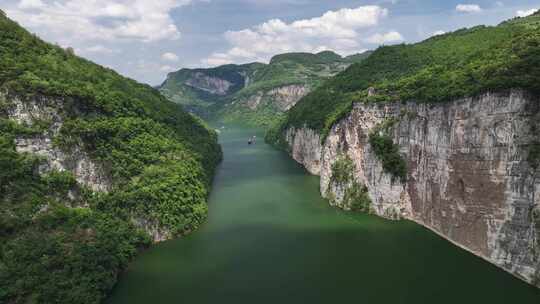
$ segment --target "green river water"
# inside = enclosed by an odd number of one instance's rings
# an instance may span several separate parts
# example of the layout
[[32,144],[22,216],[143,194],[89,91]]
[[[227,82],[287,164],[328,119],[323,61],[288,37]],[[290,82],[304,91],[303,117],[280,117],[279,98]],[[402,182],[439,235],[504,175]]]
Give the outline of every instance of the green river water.
[[[451,244],[423,227],[408,221],[394,222],[371,216],[344,212],[330,207],[320,196],[318,190],[318,177],[311,176],[283,152],[277,151],[262,142],[263,133],[243,128],[230,128],[223,131],[220,138],[224,153],[224,160],[217,172],[209,205],[210,214],[207,223],[199,230],[186,237],[157,245],[141,254],[122,277],[107,302],[112,304],[211,303],[374,303],[444,303],[509,304],[540,303],[540,290],[533,288],[494,266]],[[246,139],[255,134],[260,138],[256,145],[248,147]]]

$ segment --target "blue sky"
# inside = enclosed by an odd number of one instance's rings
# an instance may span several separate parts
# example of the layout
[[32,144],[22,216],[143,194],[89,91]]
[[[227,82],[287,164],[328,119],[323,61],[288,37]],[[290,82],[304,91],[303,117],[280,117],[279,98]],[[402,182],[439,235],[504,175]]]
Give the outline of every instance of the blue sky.
[[229,63],[264,62],[277,53],[293,51],[304,51],[315,52],[329,49],[345,55],[377,48],[380,44],[410,43],[420,41],[435,34],[481,24],[493,25],[518,15],[525,15],[540,7],[540,0],[462,1],[385,0],[373,1],[349,0],[121,0],[0,0],[0,7],[12,18],[47,41],[73,47],[77,54],[114,69],[127,76],[154,85],[161,83],[165,78],[167,73],[183,67],[205,67]]

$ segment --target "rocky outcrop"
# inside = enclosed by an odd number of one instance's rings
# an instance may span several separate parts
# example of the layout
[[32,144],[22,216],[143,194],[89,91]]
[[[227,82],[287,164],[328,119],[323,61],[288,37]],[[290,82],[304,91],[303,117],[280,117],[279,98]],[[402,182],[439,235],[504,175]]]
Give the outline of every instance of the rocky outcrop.
[[257,92],[257,93],[251,96],[246,100],[246,104],[249,109],[253,111],[257,109],[257,108],[261,103],[263,99],[264,94],[261,92]]
[[304,85],[288,85],[275,88],[265,92],[259,91],[249,97],[243,102],[250,110],[254,111],[262,105],[269,103],[280,112],[285,112],[291,108],[302,98],[307,95],[310,91],[308,87]]
[[209,76],[205,74],[200,72],[196,72],[193,77],[185,81],[185,84],[194,88],[208,92],[215,95],[219,95],[223,96],[228,94],[229,90],[233,85],[232,83],[224,79]]
[[112,183],[111,179],[104,166],[92,160],[85,151],[78,147],[72,147],[69,151],[65,151],[54,145],[53,141],[54,137],[58,135],[63,123],[63,119],[61,113],[64,109],[64,105],[67,101],[60,98],[51,98],[43,96],[36,96],[24,99],[16,96],[7,97],[4,93],[0,98],[9,105],[7,108],[7,117],[12,120],[20,124],[28,126],[32,126],[40,122],[49,125],[48,129],[37,135],[20,137],[15,139],[17,152],[22,153],[31,153],[43,157],[43,162],[39,169],[40,173],[44,174],[53,170],[58,171],[71,171],[78,182],[94,191],[105,192],[110,190]]
[[318,133],[310,129],[305,128],[299,129],[291,128],[287,130],[285,135],[286,141],[290,147],[291,156],[298,162],[302,164],[312,175],[320,175],[321,171],[321,163],[322,147],[320,137]]
[[168,229],[163,228],[156,220],[140,217],[133,217],[131,220],[134,225],[144,230],[150,237],[154,243],[157,243],[169,240],[175,237],[174,236],[173,233]]
[[271,90],[266,93],[271,99],[275,105],[280,111],[284,112],[288,110],[294,106],[299,100],[308,94],[310,90],[307,86],[303,85],[289,85],[287,86],[279,87]]
[[[367,186],[374,213],[384,217],[409,219],[425,226],[459,246],[487,260],[526,281],[540,286],[540,169],[530,162],[532,147],[540,142],[540,104],[539,99],[519,90],[501,94],[487,94],[473,98],[467,98],[443,104],[395,103],[376,105],[356,104],[350,114],[334,126],[322,145],[316,131],[305,129],[289,129],[285,135],[293,158],[304,165],[310,173],[321,175],[320,185],[322,195],[336,200],[336,205],[343,207],[339,202],[343,189],[337,192],[331,182],[333,164],[340,155],[346,155],[354,162],[353,176],[356,183]],[[397,121],[388,131],[407,165],[407,182],[402,182],[384,170],[381,162],[369,144],[369,137],[373,129],[390,119]]]

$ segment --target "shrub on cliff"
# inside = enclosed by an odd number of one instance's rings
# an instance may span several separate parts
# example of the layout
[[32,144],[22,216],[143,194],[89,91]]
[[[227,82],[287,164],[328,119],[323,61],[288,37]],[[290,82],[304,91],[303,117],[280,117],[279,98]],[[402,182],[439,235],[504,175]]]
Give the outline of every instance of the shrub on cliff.
[[[399,145],[395,144],[391,135],[392,130],[400,121],[396,118],[387,118],[372,129],[369,135],[369,143],[373,150],[377,158],[381,161],[384,171],[392,175],[393,182],[398,178],[401,182],[405,182],[407,177],[407,164],[405,159],[401,155],[399,149]],[[403,113],[403,115],[409,115],[411,114]]]
[[368,188],[364,185],[362,185],[355,181],[354,175],[355,166],[351,158],[346,155],[340,155],[334,163],[332,164],[330,182],[327,193],[330,200],[335,200],[334,194],[332,192],[332,186],[335,185],[346,188],[343,196],[341,204],[348,207],[353,211],[357,211],[361,212],[370,213],[372,203],[368,193]]
[[407,169],[406,162],[401,156],[399,152],[399,146],[394,143],[392,137],[386,134],[381,134],[378,132],[372,132],[369,137],[369,142],[375,154],[382,164],[384,171],[391,174],[394,180],[398,179],[402,182],[406,181]]

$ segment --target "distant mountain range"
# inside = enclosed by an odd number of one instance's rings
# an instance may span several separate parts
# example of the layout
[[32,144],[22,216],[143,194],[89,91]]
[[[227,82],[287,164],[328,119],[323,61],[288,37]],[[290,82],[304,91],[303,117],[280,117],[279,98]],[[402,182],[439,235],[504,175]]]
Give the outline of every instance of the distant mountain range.
[[307,53],[290,53],[278,55],[272,58],[269,64],[255,63],[240,65],[225,65],[213,68],[203,69],[183,69],[169,74],[166,80],[158,89],[173,102],[183,105],[187,109],[209,120],[220,119],[226,121],[240,121],[252,125],[265,126],[271,124],[286,111],[296,104],[299,100],[317,87],[324,81],[348,68],[351,64],[360,62],[367,58],[372,52],[366,52],[346,57],[341,56],[331,51],[326,51],[315,54]]

